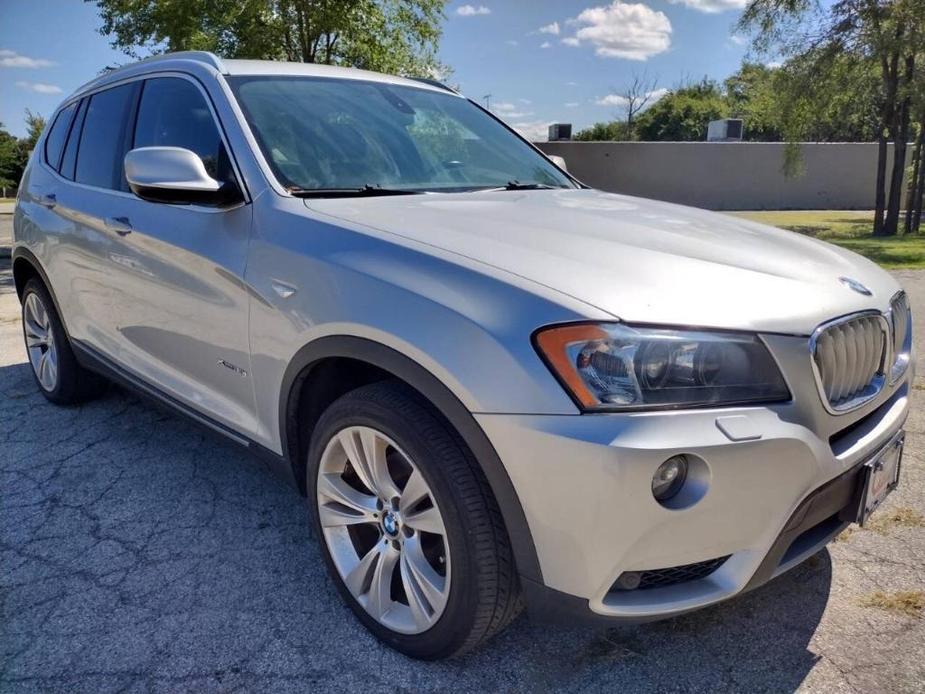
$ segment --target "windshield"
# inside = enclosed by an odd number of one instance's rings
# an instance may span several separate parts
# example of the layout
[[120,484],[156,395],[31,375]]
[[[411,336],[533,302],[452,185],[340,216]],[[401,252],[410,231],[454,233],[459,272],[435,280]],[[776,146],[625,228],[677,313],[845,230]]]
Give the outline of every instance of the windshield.
[[467,100],[450,92],[349,79],[280,76],[230,77],[230,83],[264,155],[280,182],[291,191],[355,190],[368,193],[373,189],[447,192],[523,186],[565,188],[577,187],[570,179],[507,128]]

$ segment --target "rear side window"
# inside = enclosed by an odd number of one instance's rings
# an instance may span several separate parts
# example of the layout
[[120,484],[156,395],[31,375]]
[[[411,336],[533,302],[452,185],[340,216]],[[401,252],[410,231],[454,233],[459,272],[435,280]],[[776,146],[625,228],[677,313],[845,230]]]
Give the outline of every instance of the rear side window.
[[105,90],[92,95],[89,100],[78,148],[75,180],[79,183],[117,190],[122,188],[123,160],[126,148],[126,132],[130,131],[127,127],[137,88],[136,82]]
[[59,173],[66,178],[74,181],[77,152],[81,136],[83,123],[89,100],[84,98],[81,102],[74,119],[61,162]]
[[45,157],[48,164],[57,171],[59,169],[62,153],[76,108],[78,104],[74,103],[64,108],[58,113],[45,141]]
[[180,147],[193,151],[203,160],[207,173],[222,182],[232,178],[230,162],[211,111],[202,92],[191,81],[181,78],[165,77],[146,80],[139,106],[133,147],[164,146]]

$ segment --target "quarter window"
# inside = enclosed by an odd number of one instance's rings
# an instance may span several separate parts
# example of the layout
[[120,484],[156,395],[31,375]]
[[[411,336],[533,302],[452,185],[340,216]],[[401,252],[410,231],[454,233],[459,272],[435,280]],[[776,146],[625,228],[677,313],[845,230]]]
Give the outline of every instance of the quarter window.
[[63,149],[76,108],[77,104],[73,103],[61,110],[56,117],[45,141],[45,155],[47,163],[56,170],[58,170]]
[[145,82],[139,107],[133,147],[168,146],[185,148],[197,154],[202,160],[208,173],[217,180],[226,181],[232,178],[229,159],[210,109],[203,94],[191,81],[181,78],[165,77],[150,79]]
[[73,124],[70,129],[70,133],[63,154],[59,171],[62,176],[70,180],[74,180],[76,163],[77,151],[81,136],[84,117],[86,112],[89,99],[83,99],[74,118]]
[[87,108],[77,154],[76,173],[75,180],[80,183],[117,190],[122,189],[123,169],[127,127],[138,84],[131,83],[92,94]]

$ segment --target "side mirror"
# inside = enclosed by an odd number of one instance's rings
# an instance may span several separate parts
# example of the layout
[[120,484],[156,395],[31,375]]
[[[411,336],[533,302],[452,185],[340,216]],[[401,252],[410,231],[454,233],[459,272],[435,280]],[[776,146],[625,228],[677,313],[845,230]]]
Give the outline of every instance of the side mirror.
[[562,157],[558,155],[547,155],[548,159],[549,159],[558,167],[564,171],[568,171],[566,160]]
[[201,158],[192,151],[177,147],[158,146],[137,148],[127,152],[124,161],[125,175],[132,192],[139,197],[148,201],[173,204],[223,205],[239,201],[242,195],[234,182],[223,183],[209,176]]

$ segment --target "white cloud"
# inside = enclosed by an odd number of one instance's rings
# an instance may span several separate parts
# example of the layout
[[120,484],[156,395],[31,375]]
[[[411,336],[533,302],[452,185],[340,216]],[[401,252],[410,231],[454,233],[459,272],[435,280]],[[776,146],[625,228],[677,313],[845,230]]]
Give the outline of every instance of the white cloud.
[[668,0],[673,4],[682,4],[692,9],[705,13],[713,14],[731,10],[736,10],[744,8],[749,0]]
[[539,29],[539,33],[549,34],[554,35],[559,35],[560,31],[560,26],[558,22],[554,22],[544,26]]
[[532,103],[532,101],[528,99],[520,98],[522,99],[518,99],[518,102],[523,104],[528,105]]
[[63,92],[62,88],[57,85],[39,82],[17,81],[15,86],[40,94],[59,94]]
[[580,104],[579,102],[567,102],[563,105],[567,108],[576,108],[581,105]]
[[783,61],[777,60],[772,60],[765,63],[765,66],[771,69],[775,69],[779,68],[783,66]]
[[34,58],[19,54],[15,51],[7,49],[0,49],[0,67],[25,68],[39,68],[53,66],[54,62],[46,59]]
[[533,121],[529,122],[523,122],[511,123],[510,125],[524,137],[530,141],[535,142],[543,142],[548,140],[548,129],[552,122],[550,121]]
[[565,83],[567,86],[571,86],[573,87],[578,85],[578,83],[574,81],[569,81]]
[[540,48],[545,49],[549,48],[551,47],[551,43],[547,41],[546,41],[541,44],[540,43]]
[[[520,110],[518,106],[511,102],[497,102],[493,104],[492,111],[501,118],[507,120],[527,117],[533,115],[532,112]],[[522,102],[525,100],[519,100]]]
[[568,20],[568,24],[578,27],[573,36],[563,39],[563,43],[573,46],[588,44],[594,45],[596,56],[643,60],[669,49],[672,30],[671,23],[665,14],[641,3],[625,3],[615,0],[609,5],[585,9],[576,18]]
[[[626,108],[629,103],[629,99],[625,96],[618,94],[611,94],[600,98],[595,101],[597,105],[621,108]],[[664,88],[660,88],[646,93],[648,100],[645,107],[649,107],[668,93],[668,89]]]
[[611,94],[597,99],[595,102],[597,105],[624,108],[628,103],[628,99],[624,96],[616,94]]
[[741,46],[746,44],[748,40],[747,38],[739,35],[733,35],[730,37],[730,41],[737,46]]
[[466,4],[456,9],[456,15],[465,17],[491,14],[491,10],[487,7],[483,5],[475,6]]
[[506,44],[513,47],[517,47],[520,43],[516,40],[510,39],[512,40],[509,40],[505,41]]

